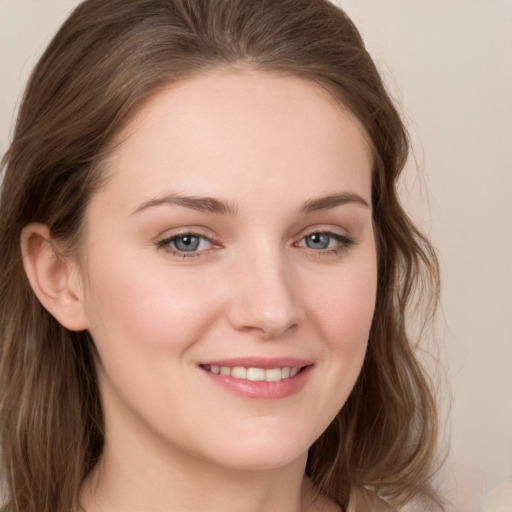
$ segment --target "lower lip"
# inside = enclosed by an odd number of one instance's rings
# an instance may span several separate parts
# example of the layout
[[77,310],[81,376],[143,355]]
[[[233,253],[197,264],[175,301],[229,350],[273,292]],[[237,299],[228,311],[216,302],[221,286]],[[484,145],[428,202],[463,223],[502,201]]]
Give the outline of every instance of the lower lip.
[[297,393],[303,388],[311,372],[313,364],[304,368],[294,376],[278,381],[252,381],[245,379],[239,379],[229,376],[214,373],[199,367],[214,383],[227,391],[239,396],[246,398],[272,400],[284,398]]

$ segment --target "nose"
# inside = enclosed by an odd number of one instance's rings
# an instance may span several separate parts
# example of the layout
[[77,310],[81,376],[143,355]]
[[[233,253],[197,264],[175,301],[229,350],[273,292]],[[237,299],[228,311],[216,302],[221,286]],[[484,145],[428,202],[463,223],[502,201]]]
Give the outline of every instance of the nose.
[[303,321],[304,315],[297,289],[297,284],[293,277],[290,266],[280,254],[270,255],[268,250],[265,254],[253,255],[237,267],[231,286],[230,301],[228,312],[228,319],[232,327],[237,330],[253,334],[261,339],[270,340],[278,338],[286,333],[290,332]]

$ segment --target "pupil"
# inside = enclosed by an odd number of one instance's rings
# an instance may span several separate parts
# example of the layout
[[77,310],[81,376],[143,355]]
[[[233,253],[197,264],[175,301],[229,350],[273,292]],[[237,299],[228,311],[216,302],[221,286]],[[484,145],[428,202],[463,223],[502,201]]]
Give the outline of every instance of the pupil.
[[318,249],[324,249],[328,247],[330,239],[329,235],[325,234],[314,234],[306,237],[306,244],[309,248]]

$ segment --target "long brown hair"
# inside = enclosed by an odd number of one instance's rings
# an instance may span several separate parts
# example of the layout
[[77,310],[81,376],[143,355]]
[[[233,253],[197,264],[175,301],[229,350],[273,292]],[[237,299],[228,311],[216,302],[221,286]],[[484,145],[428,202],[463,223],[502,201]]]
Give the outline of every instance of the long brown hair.
[[372,200],[378,248],[378,294],[367,354],[360,377],[344,408],[310,450],[307,471],[317,489],[348,511],[398,509],[416,495],[435,497],[429,483],[437,433],[436,408],[427,377],[417,361],[406,328],[406,317],[419,286],[429,314],[437,299],[438,275],[436,258],[430,244],[413,225],[399,203],[396,186],[408,154],[407,133],[356,28],[344,12],[325,0],[87,0],[77,7],[49,45],[32,74],[19,111],[12,143],[3,160],[3,184],[0,207],[0,421],[3,463],[8,491],[5,512],[68,512],[76,507],[80,486],[103,452],[103,418],[93,359],[94,343],[87,332],[70,332],[59,324],[38,302],[23,271],[20,250],[20,231],[31,221],[46,224],[54,237],[74,246],[79,239],[83,215],[92,194],[101,186],[102,164],[115,137],[136,109],[161,87],[212,68],[243,67],[301,77],[323,86],[361,121],[372,147],[374,160]]

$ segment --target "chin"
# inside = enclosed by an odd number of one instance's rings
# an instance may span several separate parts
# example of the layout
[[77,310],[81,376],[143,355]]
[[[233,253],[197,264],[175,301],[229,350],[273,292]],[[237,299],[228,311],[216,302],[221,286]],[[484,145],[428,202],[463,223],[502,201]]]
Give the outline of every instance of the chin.
[[286,467],[301,460],[306,461],[309,448],[315,439],[300,433],[300,435],[291,435],[283,428],[276,427],[273,431],[261,429],[251,435],[247,433],[229,436],[220,443],[211,442],[208,451],[211,459],[217,460],[219,465],[239,470],[268,470]]
[[277,453],[271,446],[266,449],[258,449],[253,452],[247,451],[244,453],[234,453],[224,457],[220,463],[225,467],[240,471],[255,471],[276,470],[282,468],[288,467],[293,464],[302,462],[305,464],[307,457],[308,450],[302,451],[292,450],[294,451],[281,451]]

